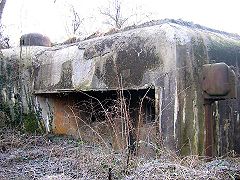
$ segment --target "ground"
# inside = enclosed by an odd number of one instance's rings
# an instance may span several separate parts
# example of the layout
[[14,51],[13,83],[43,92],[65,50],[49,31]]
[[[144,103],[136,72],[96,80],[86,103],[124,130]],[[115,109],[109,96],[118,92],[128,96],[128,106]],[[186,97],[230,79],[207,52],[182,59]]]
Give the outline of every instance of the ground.
[[215,179],[229,179],[240,178],[240,158],[233,153],[228,154],[225,157],[217,158],[209,162],[205,162],[206,158],[195,156],[189,156],[181,158],[165,149],[159,151],[158,157],[151,159],[146,159],[142,157],[129,157],[127,152],[115,152],[104,147],[94,145],[74,139],[71,137],[51,135],[34,135],[24,134],[15,130],[0,129],[0,180],[15,179],[40,179],[44,180],[53,179],[129,179]]

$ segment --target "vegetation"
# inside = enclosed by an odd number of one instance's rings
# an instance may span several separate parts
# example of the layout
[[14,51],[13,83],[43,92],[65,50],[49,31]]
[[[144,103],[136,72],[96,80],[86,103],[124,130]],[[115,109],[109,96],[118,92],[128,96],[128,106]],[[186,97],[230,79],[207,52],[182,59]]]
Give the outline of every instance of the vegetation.
[[23,130],[28,133],[40,133],[44,132],[45,129],[41,122],[36,115],[36,113],[32,111],[30,113],[26,114],[23,115]]
[[60,179],[64,180],[75,179],[146,179],[235,179],[240,178],[240,159],[236,157],[234,153],[230,153],[223,157],[217,158],[210,162],[206,162],[204,157],[196,156],[189,156],[181,158],[174,153],[165,149],[161,149],[161,156],[158,158],[132,157],[129,162],[129,167],[125,164],[127,157],[126,151],[117,152],[107,149],[102,146],[93,146],[89,144],[77,141],[70,137],[49,135],[45,136],[31,135],[22,134],[16,131],[1,129],[0,135],[1,139],[0,144],[0,179],[43,179],[47,180],[54,179]]

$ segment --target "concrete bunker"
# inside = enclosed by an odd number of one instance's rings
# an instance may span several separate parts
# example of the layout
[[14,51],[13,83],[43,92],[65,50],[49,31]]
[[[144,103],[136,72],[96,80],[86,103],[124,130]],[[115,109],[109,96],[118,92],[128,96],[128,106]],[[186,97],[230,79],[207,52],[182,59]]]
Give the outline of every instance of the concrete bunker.
[[[96,141],[106,142],[106,146],[121,147],[126,148],[130,143],[128,138],[122,136],[123,141],[114,140],[114,133],[108,118],[114,110],[110,107],[115,106],[105,99],[110,99],[115,103],[118,96],[116,92],[123,92],[126,102],[126,107],[133,111],[125,117],[135,117],[137,125],[143,124],[141,128],[136,127],[134,133],[138,143],[150,142],[154,145],[160,144],[183,155],[196,154],[206,156],[204,114],[204,96],[201,85],[201,76],[204,64],[224,63],[233,67],[236,75],[237,93],[237,98],[212,103],[214,124],[213,143],[213,155],[223,155],[232,150],[240,152],[239,142],[240,138],[239,129],[240,125],[239,116],[240,112],[239,95],[239,61],[240,54],[239,37],[234,35],[189,24],[172,21],[166,21],[147,24],[134,29],[126,30],[112,35],[86,40],[67,46],[46,47],[34,46],[24,46],[18,48],[3,50],[3,60],[2,67],[8,78],[13,76],[6,73],[18,71],[8,71],[4,64],[11,62],[13,69],[18,61],[20,78],[16,80],[15,84],[10,81],[0,90],[4,91],[8,86],[13,89],[7,93],[15,92],[23,95],[22,99],[24,111],[29,112],[28,101],[33,109],[37,109],[41,119],[46,125],[47,129],[53,129],[55,133],[78,135],[84,136],[94,143]],[[104,109],[110,110],[103,113],[96,105],[95,114],[87,108],[87,112],[81,111],[84,101],[89,100],[89,96],[93,96],[105,105]],[[144,113],[139,113],[141,100],[148,89],[149,93],[143,103],[147,102],[147,97],[153,99],[153,105],[146,105]],[[152,123],[144,123],[144,117],[140,116],[145,113],[145,121],[155,119]],[[117,122],[117,114],[111,117]],[[147,113],[155,115],[148,119]],[[136,103],[132,98],[137,94]],[[97,119],[105,119],[103,122]],[[122,123],[116,123],[121,127]],[[142,145],[140,149],[146,147]],[[18,83],[19,79],[23,82]]]

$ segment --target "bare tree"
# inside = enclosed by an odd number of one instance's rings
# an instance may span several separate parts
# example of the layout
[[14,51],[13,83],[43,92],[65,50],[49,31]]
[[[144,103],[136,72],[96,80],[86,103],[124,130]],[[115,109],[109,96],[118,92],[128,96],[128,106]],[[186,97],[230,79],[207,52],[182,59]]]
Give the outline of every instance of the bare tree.
[[1,22],[2,18],[3,11],[6,4],[6,1],[8,0],[1,0],[0,5],[0,46],[1,50],[3,48],[7,48],[11,47],[9,45],[9,38],[7,37],[3,37],[3,27]]
[[110,1],[109,2],[109,6],[106,8],[100,8],[100,14],[104,15],[107,19],[106,24],[108,24],[114,27],[115,28],[121,29],[123,26],[133,15],[125,16],[123,15],[122,11],[123,7],[120,1],[121,0],[112,0]]
[[1,21],[4,8],[7,0],[1,0],[0,5],[0,21]]
[[[54,5],[56,3],[61,4],[65,8],[64,12],[65,16],[67,16],[68,19],[67,19],[65,27],[66,31],[66,33],[70,36],[76,37],[77,36],[81,35],[81,30],[80,30],[82,26],[84,21],[85,21],[85,16],[84,16],[80,13],[79,6],[72,2],[66,1],[68,0],[62,1],[53,0]],[[67,13],[66,11],[67,9]]]
[[77,12],[73,6],[71,7],[72,15],[72,27],[73,35],[76,35],[77,33],[80,34],[79,29],[80,31],[80,26],[81,26],[84,20],[84,18],[81,18],[79,13]]
[[136,25],[142,23],[146,21],[152,20],[153,14],[150,10],[145,11],[142,5],[139,1],[134,1],[130,3],[129,1],[117,0],[109,0],[108,2],[108,6],[103,7],[99,9],[100,14],[104,16],[106,19],[105,23],[112,26],[113,27],[119,29],[123,28],[124,25],[125,27],[127,23],[131,25]]

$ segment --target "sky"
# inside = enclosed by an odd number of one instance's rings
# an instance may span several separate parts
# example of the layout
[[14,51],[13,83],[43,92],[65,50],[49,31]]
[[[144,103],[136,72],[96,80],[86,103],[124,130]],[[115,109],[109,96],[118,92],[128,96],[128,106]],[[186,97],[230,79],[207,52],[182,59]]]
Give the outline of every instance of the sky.
[[[106,31],[111,27],[104,23],[106,18],[99,14],[99,9],[108,7],[108,0],[7,0],[3,15],[2,21],[4,29],[4,33],[10,37],[10,44],[14,46],[18,44],[20,36],[25,33],[36,32],[46,35],[54,42],[61,42],[73,36],[71,23],[72,17],[72,7],[76,10],[84,21],[81,27],[82,36],[85,36],[97,31]],[[127,16],[137,13],[128,23],[130,25],[133,23],[140,23],[154,19],[162,19],[167,18],[180,19],[193,22],[199,24],[216,29],[234,33],[240,34],[240,23],[239,16],[240,1],[238,0],[186,0],[119,0],[122,1],[123,13]]]

